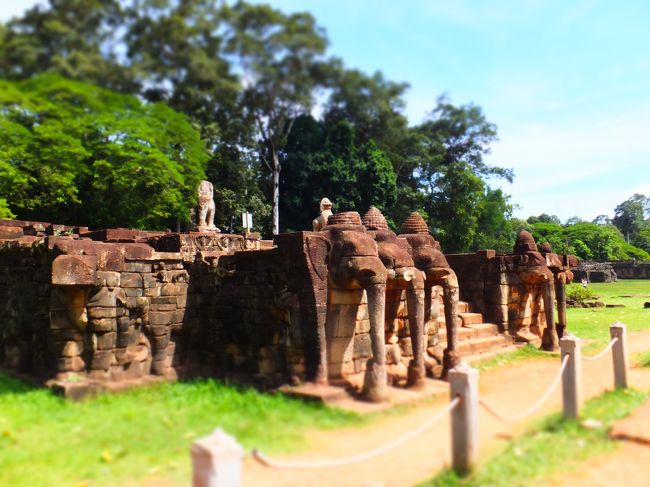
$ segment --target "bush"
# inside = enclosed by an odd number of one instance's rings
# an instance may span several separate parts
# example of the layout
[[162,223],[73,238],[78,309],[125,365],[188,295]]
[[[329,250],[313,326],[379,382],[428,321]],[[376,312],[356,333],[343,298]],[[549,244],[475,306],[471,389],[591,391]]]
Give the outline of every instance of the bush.
[[573,300],[578,301],[582,301],[595,298],[595,294],[592,289],[588,287],[583,287],[581,284],[573,283],[566,286],[566,294],[567,298]]

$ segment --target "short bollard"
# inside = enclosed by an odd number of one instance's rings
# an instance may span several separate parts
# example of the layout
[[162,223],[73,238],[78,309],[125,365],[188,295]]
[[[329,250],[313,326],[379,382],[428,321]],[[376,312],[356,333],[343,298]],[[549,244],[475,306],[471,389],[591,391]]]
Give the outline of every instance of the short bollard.
[[561,356],[562,361],[568,355],[568,362],[563,373],[562,384],[563,414],[565,418],[578,419],[582,403],[582,383],[581,350],[578,338],[571,336],[565,336],[560,340]]
[[198,439],[194,442],[191,448],[191,453],[193,469],[193,476],[192,487],[240,487],[242,483],[242,462],[244,451],[234,438],[220,428],[216,428],[212,434]]
[[452,465],[453,469],[462,475],[471,471],[475,463],[478,447],[478,371],[462,363],[449,371],[450,393],[452,401],[455,397],[460,397],[460,403],[451,411]]
[[620,322],[616,322],[610,326],[610,335],[612,339],[617,338],[617,340],[612,347],[612,353],[615,388],[628,388],[627,376],[628,364],[626,333],[626,325]]

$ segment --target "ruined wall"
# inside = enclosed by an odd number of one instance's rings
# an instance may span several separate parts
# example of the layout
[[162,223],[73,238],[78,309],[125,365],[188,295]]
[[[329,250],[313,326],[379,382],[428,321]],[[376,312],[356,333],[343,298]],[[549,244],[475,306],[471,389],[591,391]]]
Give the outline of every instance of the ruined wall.
[[497,324],[501,331],[515,335],[521,330],[533,326],[532,332],[538,335],[538,328],[545,323],[544,306],[542,297],[543,289],[541,284],[523,283],[518,273],[518,262],[512,254],[497,254],[492,249],[471,254],[446,254],[447,260],[458,276],[461,295],[461,299],[472,303],[473,311],[483,313],[486,322]]
[[8,367],[23,372],[34,371],[41,375],[54,366],[48,349],[51,345],[49,338],[49,317],[48,312],[51,289],[48,256],[43,247],[32,247],[33,239],[0,246],[0,363]]
[[650,262],[624,261],[610,262],[617,277],[623,279],[650,279]]
[[615,282],[617,279],[617,275],[611,263],[590,262],[586,261],[580,263],[573,271],[575,280],[578,282],[585,278],[588,282]]

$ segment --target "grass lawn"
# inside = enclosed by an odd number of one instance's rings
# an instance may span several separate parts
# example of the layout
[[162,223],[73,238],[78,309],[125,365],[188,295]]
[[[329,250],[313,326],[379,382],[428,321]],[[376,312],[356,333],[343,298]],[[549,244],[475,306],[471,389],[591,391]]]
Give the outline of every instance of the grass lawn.
[[591,340],[591,343],[585,346],[585,351],[600,349],[610,341],[609,326],[617,320],[627,325],[628,336],[631,332],[650,329],[650,309],[644,309],[643,304],[650,300],[650,280],[620,280],[615,283],[594,283],[589,285],[605,304],[623,304],[625,308],[571,308],[567,310],[568,331],[581,338]]
[[0,486],[89,486],[118,485],[153,475],[165,477],[173,485],[187,485],[190,478],[189,448],[193,440],[219,426],[234,436],[247,448],[258,447],[269,452],[295,451],[305,446],[304,431],[311,429],[327,429],[361,424],[364,420],[356,415],[275,395],[262,394],[250,389],[242,389],[209,380],[181,383],[161,384],[119,394],[106,395],[79,403],[68,402],[51,394],[48,390],[32,387],[0,373]]

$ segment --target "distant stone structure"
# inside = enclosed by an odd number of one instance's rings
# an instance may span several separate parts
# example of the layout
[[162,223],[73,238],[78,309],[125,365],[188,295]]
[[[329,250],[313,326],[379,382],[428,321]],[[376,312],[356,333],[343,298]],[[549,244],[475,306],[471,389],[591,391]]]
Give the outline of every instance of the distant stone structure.
[[617,261],[610,263],[614,271],[617,278],[622,279],[650,279],[650,262],[628,261]]
[[617,273],[614,269],[612,263],[604,262],[581,261],[573,271],[575,280],[580,280],[585,279],[589,282],[608,283],[617,281]]

